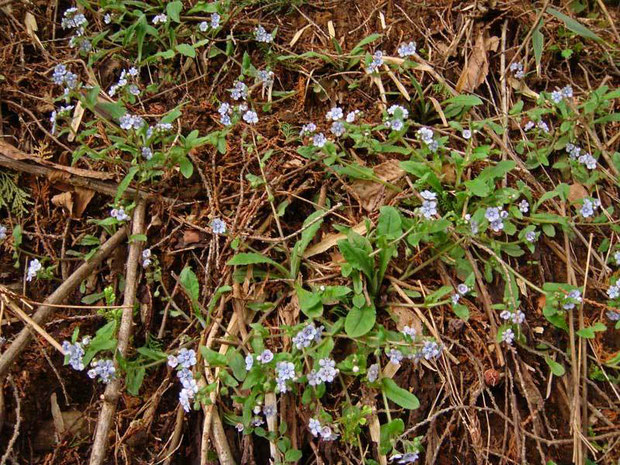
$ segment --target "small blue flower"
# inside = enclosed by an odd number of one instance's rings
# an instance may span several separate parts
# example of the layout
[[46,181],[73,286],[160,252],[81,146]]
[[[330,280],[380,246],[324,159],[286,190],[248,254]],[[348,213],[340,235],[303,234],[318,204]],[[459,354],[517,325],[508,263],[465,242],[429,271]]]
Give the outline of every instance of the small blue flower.
[[164,24],[166,23],[168,19],[167,15],[162,13],[163,14],[156,15],[152,20],[153,25]]
[[375,363],[370,366],[367,373],[367,377],[369,382],[374,382],[378,379],[379,373],[379,365]]
[[503,331],[502,336],[502,342],[504,342],[509,345],[512,345],[514,341],[515,335],[514,331],[510,328],[508,328]]
[[219,218],[216,218],[212,221],[211,226],[212,230],[214,234],[225,234],[227,230],[227,227],[225,222]]
[[264,28],[262,25],[258,25],[254,30],[255,38],[257,42],[265,43],[269,43],[273,42],[273,37],[272,33],[268,33]]
[[30,261],[28,267],[26,280],[29,282],[33,280],[37,275],[42,268],[42,266],[38,259],[35,258]]
[[272,361],[274,357],[274,354],[269,349],[265,349],[257,358],[258,361],[263,364],[266,364]]
[[403,43],[399,46],[398,51],[399,56],[402,58],[413,56],[416,52],[416,43],[412,41],[408,43]]
[[527,213],[529,210],[529,206],[530,208],[529,202],[525,199],[523,199],[519,204],[518,206],[519,210],[523,213]]
[[319,133],[313,136],[313,145],[318,148],[323,148],[327,141],[327,139],[323,133]]
[[245,112],[243,116],[243,120],[247,122],[249,124],[255,124],[258,122],[258,118],[257,113],[251,110],[249,110]]

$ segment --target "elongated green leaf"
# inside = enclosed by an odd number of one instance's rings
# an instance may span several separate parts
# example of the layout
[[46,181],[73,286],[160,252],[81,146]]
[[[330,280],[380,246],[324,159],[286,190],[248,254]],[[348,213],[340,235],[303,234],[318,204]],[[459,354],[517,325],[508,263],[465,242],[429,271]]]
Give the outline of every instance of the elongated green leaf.
[[193,302],[198,302],[200,289],[198,280],[195,274],[191,268],[186,266],[182,271],[179,276],[179,280],[182,285]]
[[261,254],[257,253],[239,253],[229,260],[227,264],[230,265],[241,265],[264,264],[278,264],[270,258]]
[[118,202],[131,183],[133,179],[138,171],[138,166],[132,166],[125,177],[118,186],[116,195],[115,202]]
[[564,22],[565,26],[570,30],[575,33],[583,37],[598,41],[602,40],[599,36],[578,21],[552,8],[548,8],[547,12]]
[[390,378],[382,378],[382,389],[389,400],[404,408],[412,410],[419,408],[420,402],[416,396],[408,391],[400,387]]
[[540,69],[541,60],[544,47],[544,37],[541,31],[543,20],[541,20],[532,34],[532,43],[536,64],[537,70]]
[[474,95],[458,95],[448,99],[443,102],[446,105],[450,104],[460,106],[475,106],[483,104],[483,101],[478,97]]
[[377,229],[377,233],[379,236],[383,236],[389,240],[397,239],[402,233],[402,221],[399,213],[396,208],[389,206],[383,206],[380,210],[380,214]]

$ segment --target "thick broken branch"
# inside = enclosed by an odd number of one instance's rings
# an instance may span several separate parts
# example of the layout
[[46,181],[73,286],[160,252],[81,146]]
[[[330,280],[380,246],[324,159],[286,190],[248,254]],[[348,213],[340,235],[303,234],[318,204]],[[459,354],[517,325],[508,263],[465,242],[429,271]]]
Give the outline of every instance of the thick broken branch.
[[[138,279],[138,266],[143,245],[141,241],[133,241],[130,246],[126,268],[126,283],[124,292],[123,309],[118,336],[117,352],[126,359],[133,326],[133,313]],[[116,377],[106,387],[104,394],[104,400],[97,424],[89,465],[101,465],[105,459],[107,446],[108,435],[116,409],[121,390],[122,380]],[[144,234],[145,206],[145,201],[141,199],[134,210],[132,232],[132,236]],[[117,372],[120,371],[116,361]]]
[[[121,228],[118,232],[113,235],[107,242],[103,244],[97,253],[88,261],[82,265],[49,296],[37,310],[31,319],[42,327],[51,317],[56,309],[55,305],[61,304],[80,284],[85,279],[91,274],[96,267],[100,265],[102,261],[109,257],[114,250],[124,241],[127,235],[127,228]],[[32,339],[33,335],[32,329],[27,325],[18,335],[7,349],[0,357],[0,379],[4,378],[8,372],[12,364],[25,348]]]

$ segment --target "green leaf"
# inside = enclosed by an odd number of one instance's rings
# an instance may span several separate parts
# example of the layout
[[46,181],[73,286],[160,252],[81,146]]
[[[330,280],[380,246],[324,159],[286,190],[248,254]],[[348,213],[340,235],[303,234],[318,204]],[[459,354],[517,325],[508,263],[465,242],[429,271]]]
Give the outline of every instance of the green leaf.
[[194,303],[198,303],[200,289],[198,280],[196,275],[190,267],[186,266],[182,271],[179,276],[179,281],[186,291],[190,298]]
[[547,12],[564,22],[565,26],[570,30],[575,33],[583,37],[591,39],[597,41],[603,41],[599,36],[579,22],[564,14],[552,8],[547,8]]
[[457,303],[452,305],[453,310],[456,316],[465,321],[468,321],[470,314],[468,307],[466,305],[460,304]]
[[295,245],[291,254],[291,268],[290,277],[294,280],[297,276],[301,264],[301,260],[306,249],[317,233],[323,223],[323,219],[317,220],[323,212],[321,211],[317,211],[310,215],[304,222],[302,227],[304,228],[299,241]]
[[139,394],[139,390],[143,382],[144,377],[146,371],[144,367],[136,367],[128,370],[126,376],[126,386],[127,390],[131,395],[136,396]]
[[310,318],[316,318],[320,317],[323,313],[323,304],[321,299],[321,295],[318,293],[308,291],[302,288],[300,285],[296,284],[295,286],[301,311]]
[[175,47],[175,48],[178,52],[185,56],[192,58],[196,58],[196,52],[194,47],[188,44],[180,44]]
[[410,392],[400,387],[390,378],[382,378],[382,389],[389,400],[404,408],[412,410],[419,408],[420,403],[417,397]]
[[166,5],[166,13],[169,18],[173,21],[179,23],[181,22],[180,17],[180,13],[183,8],[183,3],[179,0],[171,2]]
[[532,45],[534,53],[536,64],[537,69],[540,69],[541,60],[544,47],[544,37],[541,31],[542,24],[543,24],[542,18],[541,20],[532,34]]
[[239,381],[243,381],[247,374],[244,358],[238,351],[234,350],[228,350],[226,356],[227,364],[231,369],[234,375]]
[[383,206],[380,210],[377,229],[377,235],[386,237],[389,240],[397,239],[402,233],[402,221],[399,213],[396,208],[389,206]]
[[285,456],[285,461],[288,462],[295,462],[299,461],[302,457],[302,453],[300,450],[294,449],[290,449],[286,451]]
[[604,331],[608,328],[601,322],[597,322],[593,326],[582,328],[575,333],[580,337],[588,339],[591,339],[595,337],[595,333]]
[[366,334],[374,327],[376,319],[376,309],[372,306],[366,306],[361,308],[355,307],[352,308],[347,315],[345,322],[345,331],[349,337],[355,338],[360,337]]
[[227,264],[230,265],[241,265],[264,264],[277,264],[271,259],[261,254],[257,253],[239,253],[229,260]]
[[122,104],[113,102],[100,102],[95,104],[95,110],[100,110],[103,114],[108,115],[113,119],[119,120],[118,119],[126,114],[126,110]]
[[193,165],[191,161],[185,156],[181,156],[178,161],[181,173],[187,179],[188,179],[192,176],[193,172]]
[[483,104],[483,101],[478,97],[474,95],[458,95],[448,99],[442,103],[447,105],[450,104],[463,107],[471,106],[475,106]]
[[129,170],[127,174],[118,186],[117,191],[115,198],[115,202],[118,202],[131,183],[133,179],[139,170],[139,166],[132,166]]
[[372,279],[374,264],[374,260],[369,255],[372,251],[372,247],[367,239],[351,230],[348,235],[347,239],[339,241],[338,246],[343,256],[352,268],[361,271],[370,279]]
[[210,366],[214,366],[225,367],[227,363],[226,357],[218,352],[208,348],[204,346],[200,346],[200,350],[205,360]]
[[389,453],[392,448],[391,444],[391,440],[401,435],[404,431],[404,423],[402,419],[394,419],[388,423],[380,426],[380,450],[381,454],[385,455]]
[[565,374],[565,370],[563,366],[547,356],[545,356],[545,360],[554,375],[559,377],[564,375]]

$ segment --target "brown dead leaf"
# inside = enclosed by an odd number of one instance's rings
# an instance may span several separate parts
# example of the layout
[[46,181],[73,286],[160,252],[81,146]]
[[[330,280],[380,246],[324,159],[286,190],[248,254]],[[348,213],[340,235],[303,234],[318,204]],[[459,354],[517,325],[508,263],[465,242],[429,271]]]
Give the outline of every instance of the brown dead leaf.
[[396,306],[391,306],[390,311],[391,315],[395,318],[398,331],[402,331],[406,325],[407,326],[415,329],[417,334],[422,334],[422,324],[420,320],[414,312],[410,308],[406,307]]
[[499,38],[495,36],[487,37],[480,30],[473,49],[457,83],[456,88],[457,92],[472,92],[485,81],[489,69],[488,52],[497,50],[499,43]]
[[[317,255],[326,251],[335,246],[341,239],[346,239],[346,235],[342,233],[331,233],[333,234],[328,234],[318,243],[310,247],[306,250],[304,254],[304,258],[308,258]],[[362,222],[351,228],[355,232],[362,235],[366,233],[366,222]]]
[[196,230],[192,229],[187,229],[189,230],[184,231],[183,238],[184,245],[187,245],[195,243],[200,242],[201,238],[200,232]]
[[[371,212],[388,202],[398,193],[395,190],[387,188],[385,185],[371,180],[356,180],[351,186],[352,190],[360,197],[362,207],[367,211]],[[405,171],[401,169],[398,160],[389,160],[374,167],[373,170],[377,177],[386,182],[394,184],[405,176]]]
[[55,195],[51,200],[55,206],[65,208],[68,212],[71,217],[73,214],[73,208],[74,204],[71,192],[65,192]]
[[570,203],[574,203],[579,200],[581,200],[588,197],[589,195],[587,191],[584,186],[578,183],[573,183],[575,184],[570,185],[569,192],[567,197]]
[[88,205],[92,199],[95,193],[94,191],[84,188],[76,187],[74,194],[74,216],[77,218],[81,217]]

